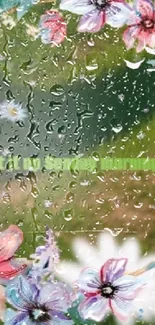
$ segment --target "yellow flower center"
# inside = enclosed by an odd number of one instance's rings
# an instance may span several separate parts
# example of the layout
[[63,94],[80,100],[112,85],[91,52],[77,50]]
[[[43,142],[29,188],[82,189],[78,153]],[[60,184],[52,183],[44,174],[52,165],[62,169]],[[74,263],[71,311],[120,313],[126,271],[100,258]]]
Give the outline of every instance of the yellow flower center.
[[14,107],[13,107],[9,109],[9,112],[12,117],[16,117],[18,113],[16,108]]

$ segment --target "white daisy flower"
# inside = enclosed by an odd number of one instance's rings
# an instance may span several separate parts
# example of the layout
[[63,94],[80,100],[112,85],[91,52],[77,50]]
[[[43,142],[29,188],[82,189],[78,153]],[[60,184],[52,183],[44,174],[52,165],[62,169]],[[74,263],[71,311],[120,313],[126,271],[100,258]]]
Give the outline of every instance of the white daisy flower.
[[13,122],[22,121],[27,117],[27,113],[25,108],[22,107],[22,104],[17,103],[16,104],[14,100],[10,100],[12,101],[5,101],[1,103],[0,104],[0,118],[2,119],[6,119]]
[[6,157],[10,154],[10,150],[7,148],[3,148],[5,149],[1,150],[2,155],[5,157]]
[[[95,268],[99,270],[106,261],[111,258],[122,258],[120,257],[128,258],[127,268],[127,273],[131,273],[136,271],[138,269],[142,269],[151,262],[155,260],[155,254],[148,254],[142,257],[139,242],[134,238],[124,240],[123,245],[119,246],[113,236],[107,233],[103,233],[99,235],[97,242],[97,246],[93,245],[86,240],[82,238],[75,238],[72,243],[73,252],[78,260],[78,262],[65,261],[61,261],[58,267],[57,271],[60,278],[73,285],[73,283],[77,280],[82,269],[87,268],[85,267]],[[137,297],[134,301],[134,305],[133,314],[130,318],[125,324],[130,325],[136,323],[137,318],[150,323],[154,319],[155,315],[155,273],[155,269],[146,272],[146,279],[148,275],[149,284],[139,293]]]
[[11,30],[12,29],[16,26],[16,22],[9,14],[5,13],[3,13],[1,17],[2,24],[6,26],[7,28]]
[[49,200],[44,200],[44,206],[47,208],[51,207],[53,203]]

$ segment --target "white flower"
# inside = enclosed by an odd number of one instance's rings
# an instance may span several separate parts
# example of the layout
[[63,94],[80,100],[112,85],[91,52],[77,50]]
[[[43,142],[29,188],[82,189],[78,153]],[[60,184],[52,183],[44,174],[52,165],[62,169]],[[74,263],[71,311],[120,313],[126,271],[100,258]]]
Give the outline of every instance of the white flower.
[[10,150],[8,148],[4,148],[4,149],[0,151],[1,154],[5,157],[6,157],[10,154]]
[[12,101],[5,101],[1,103],[0,104],[0,117],[1,119],[5,119],[9,120],[13,122],[22,121],[27,117],[27,113],[25,108],[22,107],[22,104],[17,103],[16,104],[14,100],[10,100]]
[[[62,261],[57,271],[60,277],[70,284],[74,282],[78,279],[80,273],[83,268],[90,267],[100,269],[103,264],[110,258],[119,258],[121,257],[128,258],[127,273],[131,273],[136,271],[138,269],[142,269],[147,266],[150,262],[155,261],[155,254],[148,254],[142,257],[139,242],[134,238],[124,240],[123,245],[119,246],[111,234],[104,233],[104,234],[99,235],[97,247],[91,243],[86,240],[81,238],[77,238],[73,240],[73,245],[72,245],[75,255],[79,262]],[[150,322],[155,316],[155,270],[151,270],[145,273],[149,283],[143,290],[142,290],[134,301],[134,309],[133,311],[134,315],[124,324],[133,324],[137,318],[141,318],[142,320]]]
[[3,13],[1,17],[2,23],[4,25],[9,29],[11,30],[12,29],[16,26],[16,22],[15,21],[9,14],[5,13]]
[[53,203],[49,200],[45,200],[44,202],[44,206],[47,208],[51,207]]

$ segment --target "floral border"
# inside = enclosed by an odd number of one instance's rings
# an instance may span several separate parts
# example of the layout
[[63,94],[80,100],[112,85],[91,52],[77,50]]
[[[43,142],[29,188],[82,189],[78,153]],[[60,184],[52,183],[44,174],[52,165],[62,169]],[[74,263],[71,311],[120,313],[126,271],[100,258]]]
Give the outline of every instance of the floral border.
[[[149,54],[155,54],[155,10],[154,3],[150,0],[136,0],[131,6],[123,0],[61,0],[59,8],[60,10],[64,10],[82,16],[77,27],[78,32],[83,32],[96,33],[107,24],[114,28],[120,28],[127,24],[127,28],[124,32],[122,37],[127,49],[131,49],[136,45],[136,52],[138,53],[145,49]],[[35,38],[41,37],[42,42],[45,44],[50,44],[53,46],[59,46],[65,39],[67,35],[67,24],[61,13],[57,9],[52,9],[46,11],[40,18],[39,26],[35,29]],[[36,5],[40,2],[50,2],[46,0],[41,1],[37,0],[12,0],[11,2],[8,0],[2,0],[2,4],[0,3],[0,13],[7,12],[12,13],[13,10],[17,11],[17,19],[20,20],[29,9],[34,5]]]
[[128,273],[127,268],[128,259],[126,257],[120,258],[112,258],[106,261],[99,270],[88,267],[81,271],[78,278],[75,282],[72,287],[63,282],[57,280],[57,268],[60,258],[60,252],[55,239],[53,231],[46,227],[45,244],[36,248],[34,254],[30,255],[28,260],[15,257],[15,253],[23,241],[23,233],[19,227],[15,225],[10,225],[7,229],[0,233],[0,311],[2,321],[7,325],[38,325],[57,325],[61,324],[66,325],[70,325],[74,324],[75,313],[78,313],[83,324],[89,320],[97,322],[103,321],[110,311],[122,323],[130,319],[133,310],[134,300],[145,287],[149,285],[149,279],[148,272],[155,268],[154,260],[143,268],[132,273]]

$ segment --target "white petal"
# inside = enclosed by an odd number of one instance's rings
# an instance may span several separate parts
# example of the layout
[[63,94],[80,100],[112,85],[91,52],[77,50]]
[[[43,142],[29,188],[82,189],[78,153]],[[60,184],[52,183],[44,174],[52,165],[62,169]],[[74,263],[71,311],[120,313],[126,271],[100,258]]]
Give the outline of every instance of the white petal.
[[153,49],[149,47],[145,46],[145,51],[146,49],[147,53],[154,55],[155,55],[155,49]]
[[98,250],[94,247],[96,246],[90,245],[90,243],[88,241],[81,238],[78,238],[73,241],[73,249],[75,253],[75,255],[78,259],[80,263],[84,266],[86,265],[90,267],[94,267],[94,264],[96,268],[99,268],[101,265],[101,260],[98,256]]
[[81,271],[82,267],[81,265],[73,262],[63,261],[57,266],[56,270],[60,278],[66,281],[67,283],[72,284],[76,281]]
[[78,287],[83,291],[87,292],[88,293],[96,293],[101,283],[100,282],[100,275],[98,270],[91,268],[85,268],[80,274],[78,279],[76,283],[77,283]]
[[85,14],[94,9],[95,9],[95,6],[90,2],[92,1],[86,0],[62,0],[60,4],[60,9],[63,10],[69,11],[73,13],[81,15]]
[[129,313],[131,313],[133,306],[131,301],[125,300],[118,297],[114,298],[116,299],[112,299],[110,304],[111,306],[111,308],[115,316],[121,321],[126,321],[129,317]]
[[139,276],[125,275],[124,275],[113,282],[113,285],[119,288],[117,294],[116,292],[116,296],[123,297],[121,298],[129,300],[128,299],[132,300],[136,297],[138,293],[147,283],[146,275]]
[[132,69],[138,69],[142,63],[143,63],[145,59],[141,60],[137,62],[131,62],[127,60],[124,59],[125,62],[127,66],[128,67]]
[[78,310],[83,319],[91,319],[98,322],[102,320],[105,316],[109,308],[108,303],[108,299],[104,299],[104,298],[100,296],[96,296],[96,297],[93,298],[93,297],[85,299],[79,306]]
[[128,18],[131,13],[131,10],[129,6],[123,3],[115,2],[111,2],[111,4],[109,8],[106,13],[106,23],[110,25],[111,27],[118,28],[122,27],[126,22]]
[[[98,243],[98,250],[101,255],[101,259],[102,263],[103,266],[103,262],[111,258],[115,258],[118,257],[118,246],[112,235],[111,235],[108,233],[104,233],[99,236]],[[108,250],[107,248],[108,246]],[[126,256],[125,254],[124,256]]]

